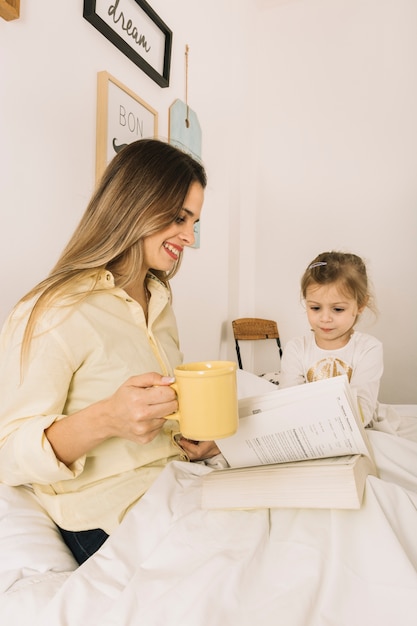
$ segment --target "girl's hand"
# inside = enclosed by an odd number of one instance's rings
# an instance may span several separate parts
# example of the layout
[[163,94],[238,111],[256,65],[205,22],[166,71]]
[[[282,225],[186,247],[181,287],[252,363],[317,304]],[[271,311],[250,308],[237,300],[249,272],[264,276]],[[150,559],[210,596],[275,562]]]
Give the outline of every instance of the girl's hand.
[[204,460],[215,456],[221,452],[214,441],[205,441],[197,442],[181,437],[178,442],[180,446],[184,449],[191,461]]

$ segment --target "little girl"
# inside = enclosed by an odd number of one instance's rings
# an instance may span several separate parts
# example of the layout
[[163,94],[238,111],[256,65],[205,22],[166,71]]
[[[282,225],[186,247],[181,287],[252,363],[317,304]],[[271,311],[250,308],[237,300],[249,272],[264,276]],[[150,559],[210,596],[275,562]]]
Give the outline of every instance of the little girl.
[[370,335],[355,331],[354,327],[360,315],[366,307],[373,309],[365,264],[361,258],[353,254],[337,252],[325,252],[318,255],[307,268],[301,280],[301,293],[306,305],[308,319],[312,332],[309,336],[295,338],[289,341],[284,349],[280,379],[280,388],[296,385],[344,374],[348,376],[351,387],[356,394],[364,425],[370,427],[377,418],[377,403],[380,381],[383,371],[383,352],[381,342]]

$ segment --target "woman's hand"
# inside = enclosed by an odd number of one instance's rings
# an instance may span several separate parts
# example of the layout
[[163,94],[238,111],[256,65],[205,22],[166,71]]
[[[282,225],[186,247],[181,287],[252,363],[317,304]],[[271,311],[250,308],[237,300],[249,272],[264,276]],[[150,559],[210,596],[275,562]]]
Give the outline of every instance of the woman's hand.
[[191,461],[204,460],[215,456],[221,452],[214,441],[199,441],[201,442],[192,441],[183,437],[181,437],[178,441],[179,444],[186,452]]
[[176,393],[170,385],[175,380],[156,373],[150,373],[131,377],[108,399],[106,409],[110,436],[117,436],[145,444],[153,440],[163,426],[167,417],[178,409],[178,405]]
[[170,385],[175,379],[161,376],[157,373],[148,373],[130,378],[116,390],[113,395],[73,414],[56,421],[44,432],[58,459],[69,466],[97,445],[112,437],[121,437],[142,444],[148,443],[155,438],[165,423],[165,419],[178,409],[176,393]]

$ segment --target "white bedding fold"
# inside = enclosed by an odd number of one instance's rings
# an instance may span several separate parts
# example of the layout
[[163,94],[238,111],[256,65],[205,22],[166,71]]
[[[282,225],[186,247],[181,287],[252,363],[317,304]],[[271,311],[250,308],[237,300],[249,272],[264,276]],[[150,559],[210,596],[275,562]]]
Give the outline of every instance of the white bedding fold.
[[[97,553],[77,569],[50,519],[45,517],[29,490],[4,487],[0,490],[0,613],[2,622],[16,626],[157,626],[350,626],[416,626],[417,605],[417,407],[382,405],[381,420],[368,432],[380,477],[368,477],[362,509],[355,511],[284,509],[245,511],[203,511],[200,507],[201,474],[212,470],[201,464],[175,462],[170,464]],[[253,393],[252,380],[240,376],[240,397]]]
[[[99,552],[78,569],[66,582],[42,614],[37,624],[125,626],[144,624],[148,626],[187,626],[248,625],[271,626],[280,623],[290,626],[414,626],[417,612],[417,588],[416,491],[369,476],[363,507],[358,511],[303,510],[203,511],[199,508],[200,475],[208,469],[201,465],[172,463]],[[378,436],[380,449],[384,447],[383,438]]]

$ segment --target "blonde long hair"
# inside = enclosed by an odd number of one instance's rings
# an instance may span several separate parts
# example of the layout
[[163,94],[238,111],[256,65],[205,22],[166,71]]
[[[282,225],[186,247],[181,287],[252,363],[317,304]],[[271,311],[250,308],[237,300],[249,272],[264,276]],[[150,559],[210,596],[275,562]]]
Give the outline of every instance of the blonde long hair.
[[[30,314],[23,338],[21,356],[22,364],[27,356],[36,325],[43,311],[58,301],[76,303],[85,297],[95,287],[94,280],[88,292],[81,292],[77,287],[86,276],[98,276],[101,269],[111,269],[116,265],[122,265],[128,269],[117,286],[123,287],[136,281],[143,264],[143,239],[168,227],[180,214],[191,183],[198,182],[205,188],[207,183],[206,174],[203,165],[185,152],[165,142],[154,139],[144,139],[129,144],[118,153],[107,167],[78,225],[56,264],[46,278],[27,293],[19,302],[35,299],[35,303]],[[169,279],[177,273],[181,260],[181,256],[169,274],[158,270],[151,270],[170,291]]]

